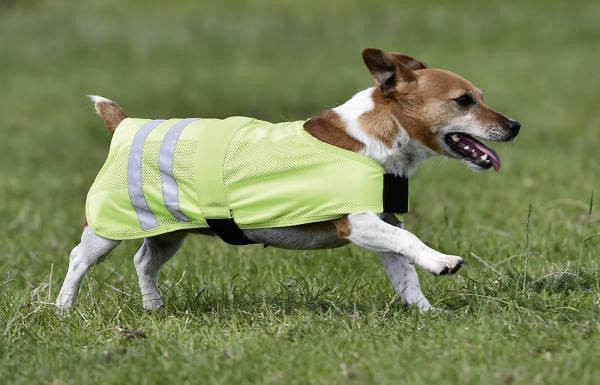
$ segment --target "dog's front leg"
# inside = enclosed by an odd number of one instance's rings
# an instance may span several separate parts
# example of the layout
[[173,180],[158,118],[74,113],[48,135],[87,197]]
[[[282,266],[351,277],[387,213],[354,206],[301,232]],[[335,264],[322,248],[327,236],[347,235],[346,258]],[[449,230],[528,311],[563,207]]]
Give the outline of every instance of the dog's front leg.
[[428,311],[433,308],[430,303],[421,290],[419,279],[414,265],[410,263],[409,259],[402,255],[394,253],[381,253],[381,257],[382,263],[393,287],[398,296],[402,299],[405,304],[412,306],[416,306],[419,311]]
[[[417,307],[418,310],[422,312],[428,311],[433,309],[430,303],[421,290],[419,279],[415,268],[408,258],[402,255],[394,253],[380,253],[382,262],[387,274],[394,289],[398,296],[402,299],[405,304]],[[402,222],[398,221],[393,215],[386,218],[384,216],[383,220],[392,225],[404,229]]]
[[375,213],[355,213],[347,216],[349,228],[345,238],[362,247],[379,252],[399,254],[406,257],[411,262],[427,271],[437,275],[452,274],[458,271],[463,263],[463,259],[457,256],[443,254],[427,246],[413,234],[401,228],[389,224],[382,220]]

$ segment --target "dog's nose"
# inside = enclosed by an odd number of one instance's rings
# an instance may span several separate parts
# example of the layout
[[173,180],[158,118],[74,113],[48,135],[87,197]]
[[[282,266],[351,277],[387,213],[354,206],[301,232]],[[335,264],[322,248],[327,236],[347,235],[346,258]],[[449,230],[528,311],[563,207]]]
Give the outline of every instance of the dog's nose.
[[508,129],[510,130],[513,137],[516,137],[519,132],[521,126],[519,122],[514,120],[510,120],[509,118],[508,123]]

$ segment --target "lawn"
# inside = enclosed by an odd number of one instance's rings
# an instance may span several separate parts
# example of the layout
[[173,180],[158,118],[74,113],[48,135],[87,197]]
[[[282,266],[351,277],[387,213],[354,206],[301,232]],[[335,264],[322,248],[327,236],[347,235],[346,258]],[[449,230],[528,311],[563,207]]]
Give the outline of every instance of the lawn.
[[[5,384],[337,384],[600,384],[600,211],[594,201],[600,201],[600,75],[600,1],[438,1],[404,4],[398,1],[186,1],[176,2],[97,0],[82,2],[0,0],[0,383]],[[154,314],[143,312],[132,257],[141,242],[127,242],[86,276],[77,309],[61,321],[52,306],[66,271],[68,255],[80,236],[85,194],[107,153],[110,138],[84,94],[98,94],[118,100],[130,115],[144,117],[221,117],[243,115],[274,121],[304,119],[348,99],[355,92],[372,84],[359,53],[365,47],[392,49],[415,56],[431,65],[460,73],[484,90],[489,104],[523,123],[518,141],[495,146],[504,161],[500,172],[474,173],[456,161],[434,158],[425,163],[411,181],[411,213],[406,216],[406,227],[435,249],[465,257],[466,265],[455,278],[436,278],[421,273],[423,291],[441,312],[422,314],[403,306],[395,296],[376,254],[354,247],[314,252],[227,246],[216,238],[192,237],[161,273],[161,290],[167,306]]]

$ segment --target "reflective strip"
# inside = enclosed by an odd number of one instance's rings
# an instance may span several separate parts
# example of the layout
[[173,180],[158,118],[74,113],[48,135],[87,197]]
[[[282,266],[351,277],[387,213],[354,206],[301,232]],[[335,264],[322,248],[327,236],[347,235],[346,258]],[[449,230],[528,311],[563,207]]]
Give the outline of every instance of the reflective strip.
[[196,118],[187,118],[178,122],[169,129],[162,141],[159,157],[159,164],[162,180],[162,186],[163,200],[164,204],[174,217],[181,221],[188,222],[191,220],[180,210],[179,193],[178,186],[173,174],[174,154],[176,145],[181,134],[186,126],[197,120]]
[[142,183],[142,165],[143,149],[145,141],[148,136],[154,128],[164,122],[164,120],[152,120],[140,128],[136,134],[133,140],[130,151],[128,165],[128,191],[131,202],[137,214],[140,225],[143,230],[149,230],[158,227],[158,222],[154,214],[149,207],[144,195]]

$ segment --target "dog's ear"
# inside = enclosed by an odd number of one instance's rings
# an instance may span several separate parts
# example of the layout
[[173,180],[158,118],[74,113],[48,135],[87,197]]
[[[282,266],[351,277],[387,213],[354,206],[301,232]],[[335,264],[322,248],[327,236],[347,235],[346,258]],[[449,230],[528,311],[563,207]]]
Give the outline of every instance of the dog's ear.
[[412,82],[416,80],[416,75],[412,69],[396,59],[393,55],[378,49],[371,48],[363,49],[362,56],[365,64],[375,79],[380,89],[385,96],[389,95],[394,89],[399,82]]
[[429,68],[426,64],[410,56],[401,54],[396,52],[391,52],[390,55],[394,57],[395,60],[403,64],[408,67],[414,71],[415,70],[425,69]]

